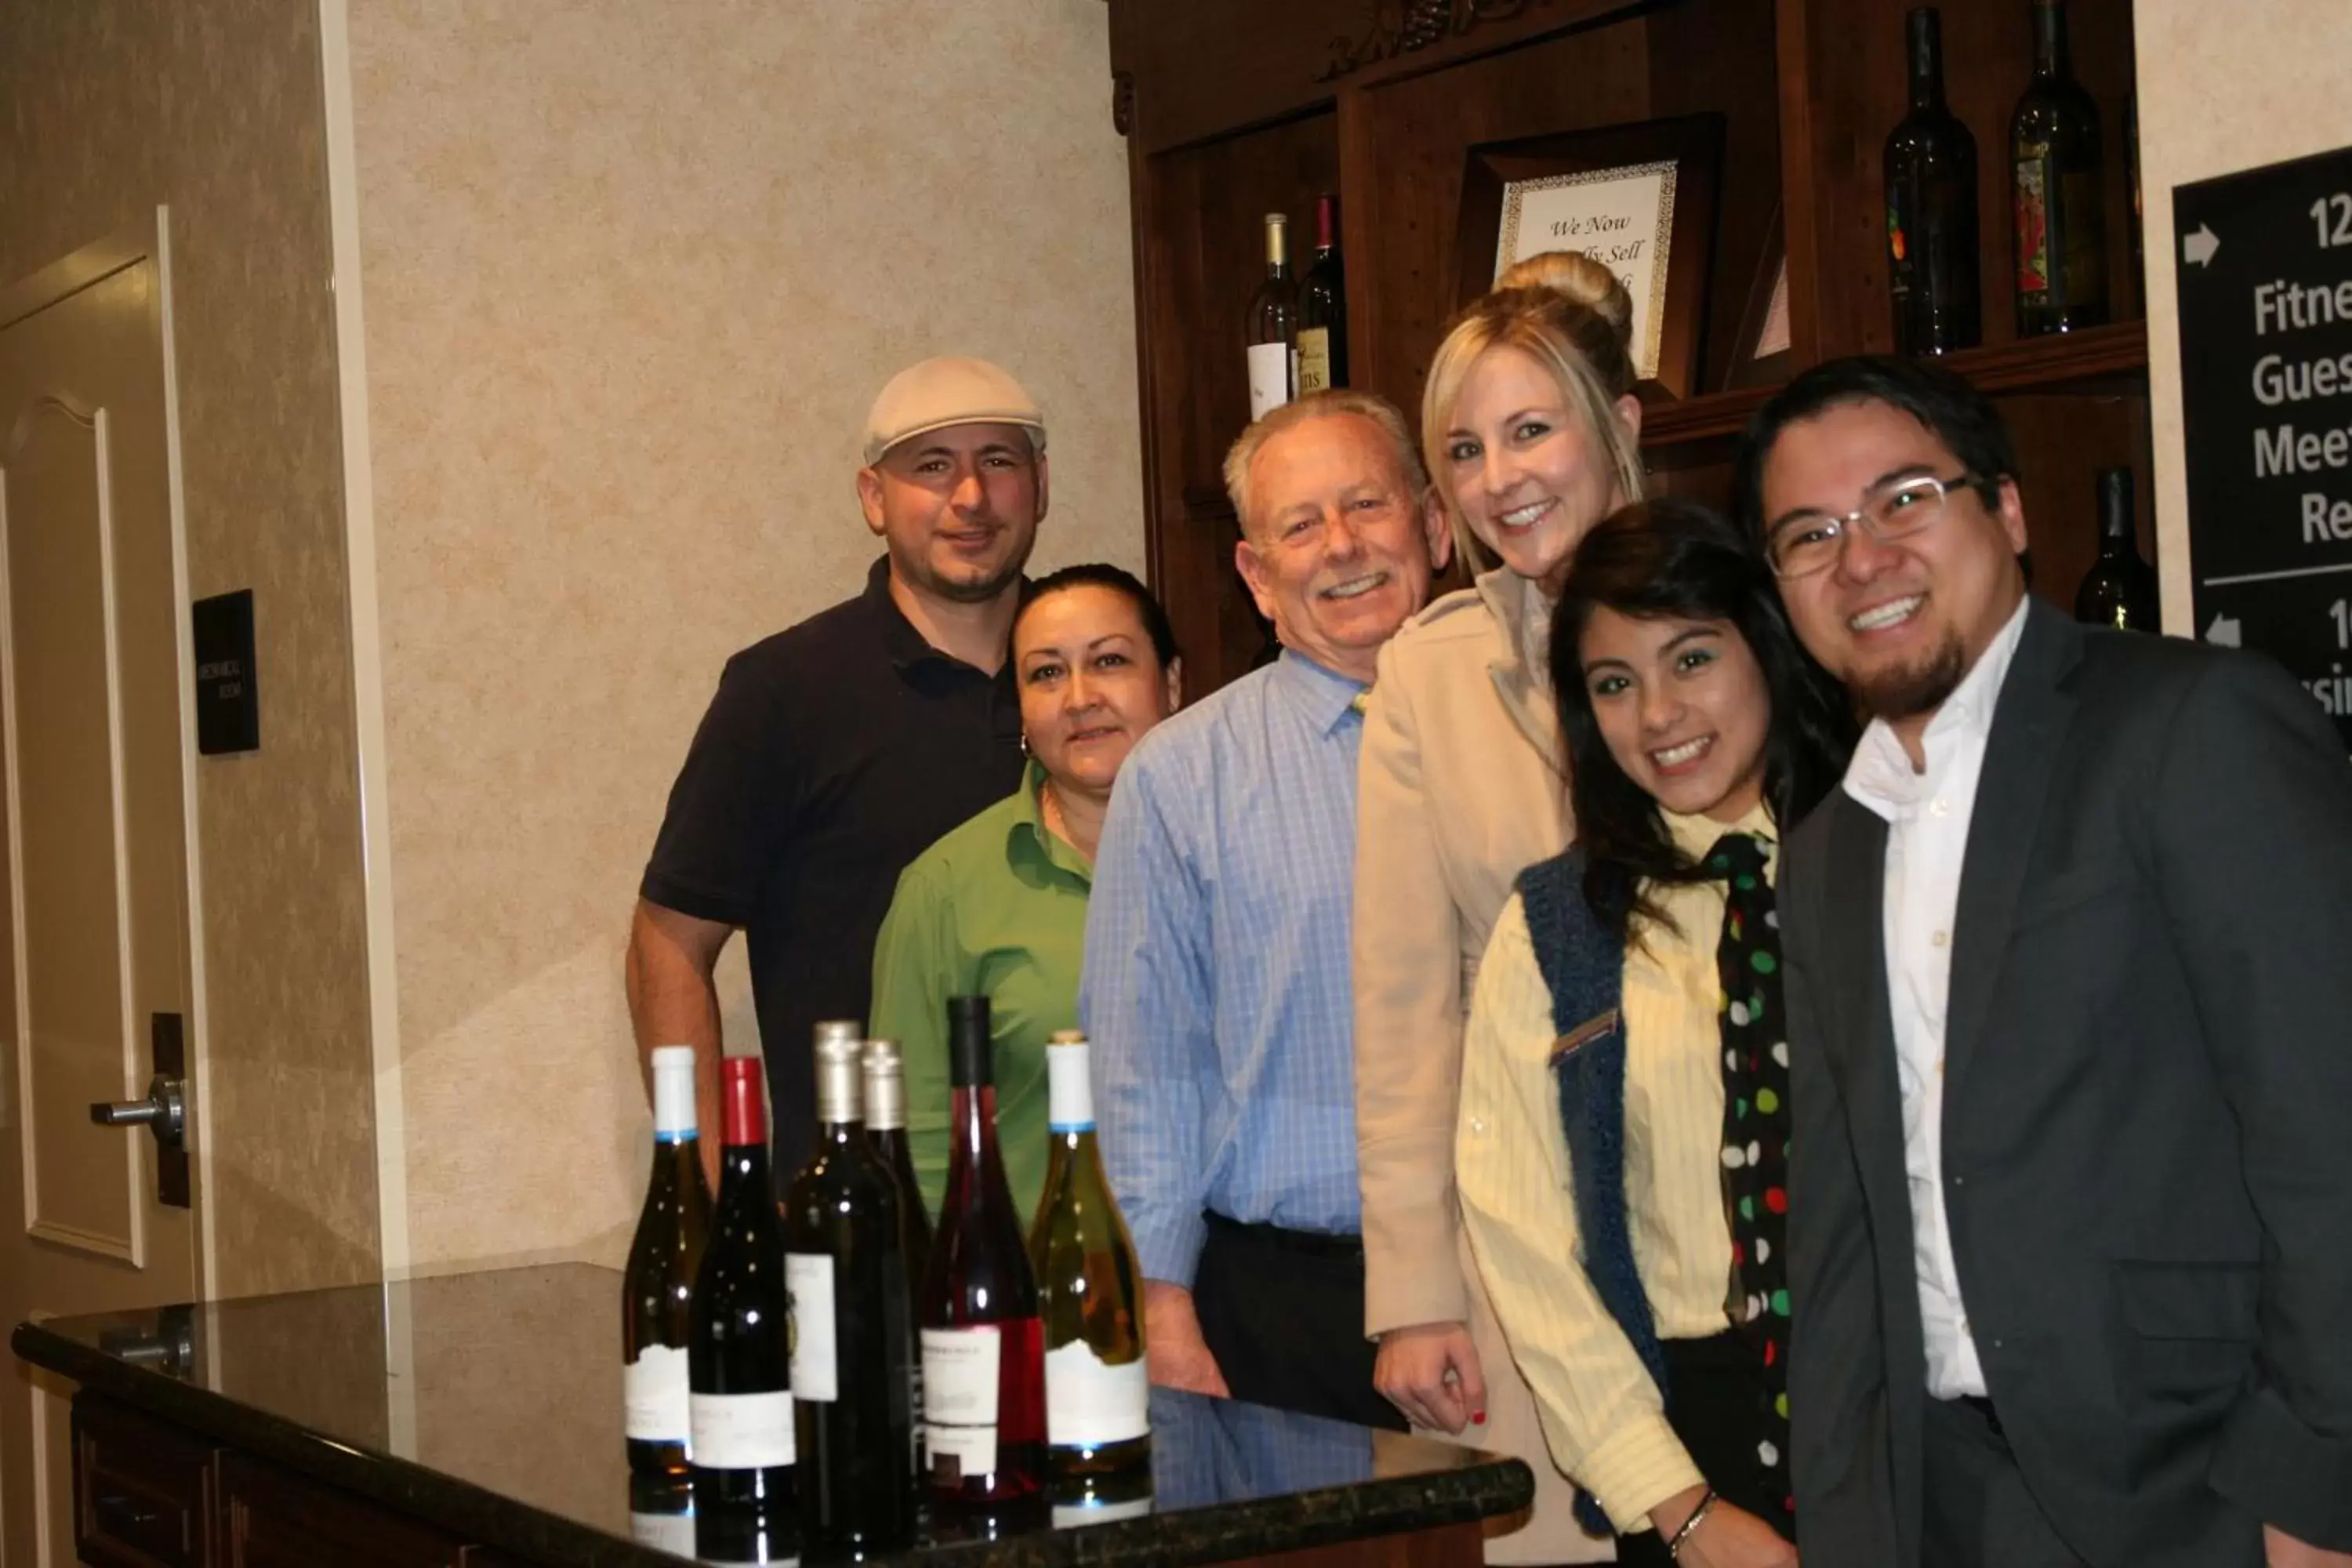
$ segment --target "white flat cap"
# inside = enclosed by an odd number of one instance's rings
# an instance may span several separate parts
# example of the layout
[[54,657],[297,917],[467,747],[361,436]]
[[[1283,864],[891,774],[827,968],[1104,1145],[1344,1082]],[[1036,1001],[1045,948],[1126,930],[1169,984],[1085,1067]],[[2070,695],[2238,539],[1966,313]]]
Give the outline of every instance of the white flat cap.
[[1045,423],[1034,401],[1010,374],[990,362],[963,356],[928,359],[899,372],[882,388],[868,415],[864,448],[865,461],[870,466],[893,447],[915,437],[949,426],[970,424],[1000,424],[1022,426],[1032,433],[1036,449],[1043,452],[1045,443]]

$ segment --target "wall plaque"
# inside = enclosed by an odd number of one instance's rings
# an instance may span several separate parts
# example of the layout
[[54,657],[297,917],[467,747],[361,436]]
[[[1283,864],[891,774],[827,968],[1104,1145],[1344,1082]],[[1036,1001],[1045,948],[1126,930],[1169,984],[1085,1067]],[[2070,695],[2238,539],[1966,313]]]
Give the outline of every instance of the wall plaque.
[[254,668],[255,637],[254,595],[247,589],[195,601],[192,606],[198,751],[206,756],[258,750],[258,706]]

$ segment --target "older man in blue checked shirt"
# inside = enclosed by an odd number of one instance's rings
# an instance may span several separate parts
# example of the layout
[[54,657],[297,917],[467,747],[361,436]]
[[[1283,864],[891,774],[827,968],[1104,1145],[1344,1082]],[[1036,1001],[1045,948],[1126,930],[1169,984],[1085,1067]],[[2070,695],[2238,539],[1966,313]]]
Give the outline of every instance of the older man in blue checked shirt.
[[1092,1037],[1101,1145],[1147,1277],[1148,1354],[1154,1382],[1371,1425],[1404,1425],[1370,1381],[1375,1350],[1365,1337],[1352,1077],[1349,931],[1361,706],[1381,646],[1423,605],[1451,549],[1442,510],[1397,410],[1370,395],[1333,391],[1286,405],[1249,426],[1228,455],[1223,474],[1243,528],[1235,564],[1284,645],[1280,658],[1159,726],[1125,762],[1100,844],[1087,927],[1080,1014]]

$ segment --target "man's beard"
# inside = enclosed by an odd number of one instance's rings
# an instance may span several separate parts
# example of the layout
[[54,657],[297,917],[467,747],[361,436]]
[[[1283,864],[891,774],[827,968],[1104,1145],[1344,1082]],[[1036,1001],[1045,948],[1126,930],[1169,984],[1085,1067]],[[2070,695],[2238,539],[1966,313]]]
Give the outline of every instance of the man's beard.
[[1933,711],[1950,697],[1966,675],[1965,651],[1958,635],[1953,634],[1929,656],[1912,665],[1895,667],[1856,677],[1851,684],[1854,695],[1874,717],[1895,722]]
[[932,597],[950,604],[984,604],[999,597],[1019,582],[1028,552],[1024,550],[1002,563],[997,569],[979,579],[961,580],[945,576],[932,568],[927,551],[916,552],[913,560],[901,559],[897,563],[901,575],[914,586]]

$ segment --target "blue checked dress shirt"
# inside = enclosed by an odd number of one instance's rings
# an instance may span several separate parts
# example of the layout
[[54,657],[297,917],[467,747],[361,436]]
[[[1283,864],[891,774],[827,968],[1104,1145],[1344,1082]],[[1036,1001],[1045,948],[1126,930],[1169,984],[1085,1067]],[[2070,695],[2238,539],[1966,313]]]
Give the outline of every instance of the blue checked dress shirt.
[[1349,938],[1362,686],[1290,652],[1154,728],[1121,766],[1097,857],[1078,1010],[1091,1039],[1100,1149],[1147,1277],[1191,1289],[1208,1209],[1239,1221],[1341,1235],[1359,1231]]

